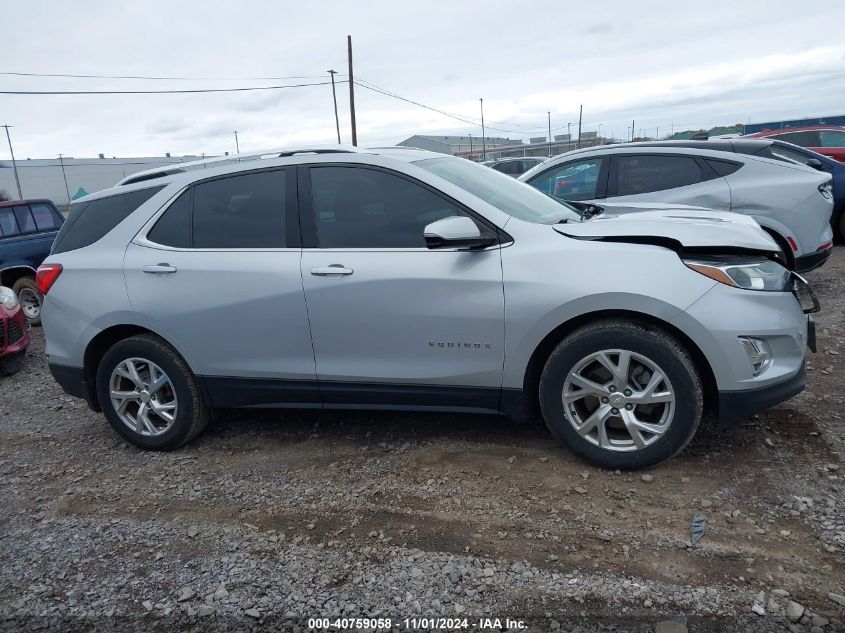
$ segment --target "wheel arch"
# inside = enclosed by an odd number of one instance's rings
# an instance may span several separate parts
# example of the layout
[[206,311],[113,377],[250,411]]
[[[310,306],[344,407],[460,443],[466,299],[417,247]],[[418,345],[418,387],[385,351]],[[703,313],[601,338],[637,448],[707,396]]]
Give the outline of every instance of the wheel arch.
[[37,270],[28,264],[13,264],[5,267],[0,271],[0,285],[10,287],[22,277],[32,276],[34,278]]
[[524,374],[522,391],[518,402],[508,402],[503,393],[503,408],[506,413],[517,419],[540,419],[539,394],[540,377],[547,360],[557,345],[570,333],[580,327],[600,320],[620,318],[637,322],[646,326],[661,329],[677,339],[688,352],[700,373],[704,390],[704,404],[705,412],[717,413],[718,407],[718,389],[713,370],[705,355],[694,341],[682,331],[665,320],[642,312],[620,309],[608,309],[581,314],[572,318],[557,326],[545,336],[535,348],[529,360]]
[[88,403],[97,411],[101,410],[96,390],[96,377],[99,364],[108,349],[117,343],[133,336],[147,334],[158,338],[174,350],[190,369],[190,364],[185,357],[173,343],[158,333],[140,325],[132,324],[117,324],[106,328],[96,334],[87,344],[84,352],[83,363],[83,375],[88,395]]

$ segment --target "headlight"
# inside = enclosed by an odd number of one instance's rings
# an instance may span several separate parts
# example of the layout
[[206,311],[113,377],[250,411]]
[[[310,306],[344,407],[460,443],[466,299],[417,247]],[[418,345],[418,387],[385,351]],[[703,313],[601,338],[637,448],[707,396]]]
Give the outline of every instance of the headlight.
[[18,299],[16,293],[8,287],[0,286],[0,305],[9,310],[13,309],[18,306]]
[[684,260],[685,264],[690,268],[719,282],[727,285],[750,290],[775,291],[787,291],[791,289],[791,272],[781,265],[771,260],[726,262],[721,262],[701,260]]

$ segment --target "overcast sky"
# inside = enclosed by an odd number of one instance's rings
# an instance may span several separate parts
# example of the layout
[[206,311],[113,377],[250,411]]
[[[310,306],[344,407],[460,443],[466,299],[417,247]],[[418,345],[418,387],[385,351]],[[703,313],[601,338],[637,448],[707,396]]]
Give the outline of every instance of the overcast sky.
[[[467,124],[356,86],[359,144],[393,144],[413,134],[480,134],[478,98],[483,96],[488,136],[544,136],[548,110],[554,134],[577,128],[579,103],[584,105],[584,130],[624,137],[632,119],[647,135],[720,124],[845,113],[845,2],[803,5],[792,0],[675,2],[641,0],[584,2],[475,0],[329,1],[290,2],[286,0],[227,2],[173,0],[136,2],[50,1],[5,2],[3,13],[4,31],[0,71],[13,72],[200,77],[309,77],[272,81],[207,79],[170,81],[21,77],[0,75],[0,90],[139,90],[255,86],[325,81],[330,68],[346,74],[346,35],[353,35],[356,78],[471,121]],[[17,158],[67,156],[144,156],[234,152],[234,129],[239,133],[241,151],[336,141],[330,85],[273,91],[184,95],[45,96],[0,95],[0,124],[10,124]],[[350,142],[348,85],[337,85],[342,141]],[[4,138],[0,137],[0,159],[10,157]]]

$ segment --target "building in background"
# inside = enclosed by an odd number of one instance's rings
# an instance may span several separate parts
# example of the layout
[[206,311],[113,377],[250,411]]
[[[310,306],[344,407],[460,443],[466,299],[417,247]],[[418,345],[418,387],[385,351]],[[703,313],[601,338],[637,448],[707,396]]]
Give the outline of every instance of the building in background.
[[[446,154],[455,155],[461,152],[467,152],[475,150],[480,152],[482,147],[482,136],[449,136],[415,135],[397,144],[401,146],[412,147]],[[523,145],[523,140],[488,136],[483,140],[489,154],[491,148],[506,146]]]
[[845,115],[833,115],[833,116],[776,121],[772,121],[763,123],[750,123],[744,126],[743,134],[752,134],[768,130],[777,130],[794,127],[798,127],[814,125],[828,125],[845,126]]
[[[98,158],[25,159],[16,161],[23,199],[44,198],[52,200],[57,206],[62,207],[77,198],[112,186],[125,177],[136,172],[156,167],[201,159],[200,156],[123,158]],[[3,159],[0,163],[0,192],[4,192],[12,199],[17,199],[18,195],[12,161]]]
[[[594,132],[583,132],[581,139],[573,138],[568,134],[555,135],[551,145],[545,137],[532,138],[530,143],[522,143],[517,145],[492,147],[488,144],[486,155],[486,160],[494,160],[502,158],[535,157],[544,157],[555,156],[576,149],[619,142],[613,139],[601,136]],[[456,151],[454,155],[478,162],[483,161],[481,148],[473,143],[473,150]]]

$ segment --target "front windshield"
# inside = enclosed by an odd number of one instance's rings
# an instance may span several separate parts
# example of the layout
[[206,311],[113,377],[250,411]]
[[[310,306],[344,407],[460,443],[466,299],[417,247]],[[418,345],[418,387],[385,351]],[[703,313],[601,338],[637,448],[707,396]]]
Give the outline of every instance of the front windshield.
[[535,189],[504,174],[462,158],[446,157],[415,161],[414,164],[448,181],[480,198],[504,212],[521,220],[543,224],[552,224],[565,220],[580,221],[582,215],[569,205],[551,198]]

